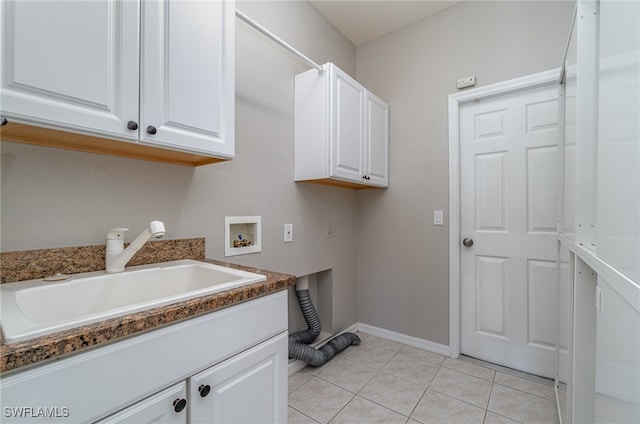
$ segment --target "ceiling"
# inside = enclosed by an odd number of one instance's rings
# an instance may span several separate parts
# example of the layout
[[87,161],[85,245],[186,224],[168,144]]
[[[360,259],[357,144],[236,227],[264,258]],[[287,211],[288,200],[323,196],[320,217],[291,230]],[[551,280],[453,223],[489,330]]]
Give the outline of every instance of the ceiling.
[[419,0],[307,0],[324,16],[348,39],[357,46],[430,16],[461,2],[451,0],[441,1]]

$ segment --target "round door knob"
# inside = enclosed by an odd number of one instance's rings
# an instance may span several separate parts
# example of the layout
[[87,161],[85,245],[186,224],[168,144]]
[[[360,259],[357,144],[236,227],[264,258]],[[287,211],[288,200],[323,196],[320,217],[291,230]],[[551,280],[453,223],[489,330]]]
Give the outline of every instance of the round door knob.
[[150,125],[150,126],[147,127],[147,133],[153,135],[154,133],[155,135],[157,131],[155,127]]
[[210,385],[200,385],[198,389],[200,396],[204,398],[205,397],[209,394],[211,389]]
[[174,400],[173,404],[175,412],[178,413],[182,411],[186,407],[187,403],[186,399],[177,399],[175,400]]
[[462,242],[465,247],[469,247],[473,246],[473,240],[469,238],[467,238],[463,239],[463,242]]
[[0,126],[4,126],[8,124],[8,121],[6,117],[2,116],[0,118]]
[[138,128],[138,124],[134,121],[128,121],[127,126],[128,129],[131,130],[137,130]]

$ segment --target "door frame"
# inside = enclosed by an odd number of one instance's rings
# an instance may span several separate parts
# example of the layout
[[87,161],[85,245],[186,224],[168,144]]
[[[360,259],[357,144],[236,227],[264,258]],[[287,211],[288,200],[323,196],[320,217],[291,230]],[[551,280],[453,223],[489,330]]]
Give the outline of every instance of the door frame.
[[448,98],[449,124],[449,265],[449,356],[454,359],[460,357],[461,328],[460,289],[461,285],[460,276],[460,169],[459,165],[460,159],[459,109],[461,105],[482,99],[515,92],[527,89],[560,83],[560,68],[554,69],[465,91],[458,93],[450,94]]

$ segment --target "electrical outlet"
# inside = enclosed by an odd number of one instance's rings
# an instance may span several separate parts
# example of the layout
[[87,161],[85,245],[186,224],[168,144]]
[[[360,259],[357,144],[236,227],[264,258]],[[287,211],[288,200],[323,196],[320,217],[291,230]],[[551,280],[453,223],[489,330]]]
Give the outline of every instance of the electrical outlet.
[[292,242],[293,238],[293,231],[292,224],[290,223],[286,224],[284,224],[284,242]]

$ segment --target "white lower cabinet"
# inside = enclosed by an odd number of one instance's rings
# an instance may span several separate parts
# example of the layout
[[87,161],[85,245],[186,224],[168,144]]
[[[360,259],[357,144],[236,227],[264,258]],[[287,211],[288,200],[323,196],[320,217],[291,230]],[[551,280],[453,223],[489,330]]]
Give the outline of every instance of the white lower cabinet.
[[133,424],[156,423],[281,423],[286,421],[287,380],[280,378],[286,361],[288,334],[284,333],[201,372],[180,383],[170,387],[100,421],[101,424],[129,423]]
[[202,372],[189,379],[190,407],[190,423],[286,423],[287,409],[282,407],[287,405],[287,380],[278,378],[282,373],[282,364],[287,365],[287,348],[288,336],[283,334]]
[[278,423],[287,421],[287,384],[288,342],[287,291],[276,293],[171,325],[46,364],[3,374],[0,383],[0,399],[3,423],[136,423]]

